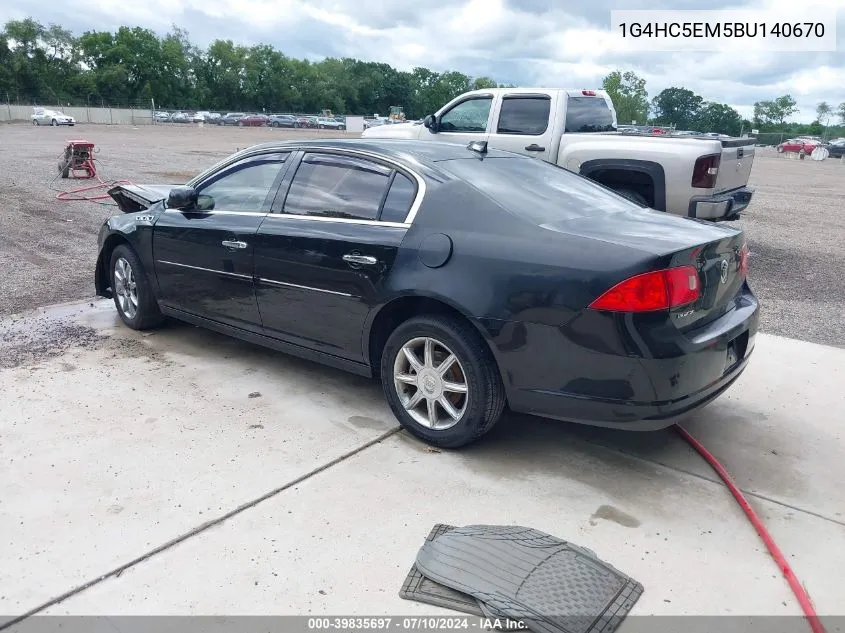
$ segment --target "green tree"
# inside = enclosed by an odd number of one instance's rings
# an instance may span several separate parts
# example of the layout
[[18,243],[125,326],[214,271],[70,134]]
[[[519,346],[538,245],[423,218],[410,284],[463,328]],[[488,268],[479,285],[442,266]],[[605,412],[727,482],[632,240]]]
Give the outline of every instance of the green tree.
[[742,131],[743,127],[743,120],[739,113],[729,105],[712,102],[705,102],[700,109],[696,120],[693,126],[697,131],[706,132],[715,132],[734,136],[738,136]]
[[624,124],[635,122],[642,124],[646,122],[649,110],[648,95],[645,87],[646,82],[631,71],[624,72],[614,71],[606,76],[603,81],[603,88],[609,95],[616,111],[618,122]]
[[663,125],[674,125],[679,129],[691,129],[697,120],[704,102],[702,97],[685,88],[671,87],[660,92],[652,101],[652,107],[655,113],[656,123]]

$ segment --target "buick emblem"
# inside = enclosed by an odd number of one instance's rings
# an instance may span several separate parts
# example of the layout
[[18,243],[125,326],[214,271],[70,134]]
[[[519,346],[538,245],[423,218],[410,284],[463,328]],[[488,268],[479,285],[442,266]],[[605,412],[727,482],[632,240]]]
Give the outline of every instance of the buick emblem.
[[723,259],[722,258],[720,266],[720,280],[722,284],[726,284],[728,276],[729,268],[727,260]]

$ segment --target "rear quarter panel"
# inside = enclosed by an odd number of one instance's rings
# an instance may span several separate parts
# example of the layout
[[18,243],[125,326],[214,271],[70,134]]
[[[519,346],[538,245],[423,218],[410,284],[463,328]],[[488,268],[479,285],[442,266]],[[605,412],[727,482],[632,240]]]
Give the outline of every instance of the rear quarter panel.
[[691,187],[691,181],[695,161],[700,156],[722,152],[721,143],[717,140],[626,136],[614,134],[563,134],[556,160],[558,165],[581,174],[581,165],[592,160],[619,159],[655,162],[663,168],[666,186],[666,210],[675,214],[687,216],[690,198],[696,195],[707,195],[713,191]]

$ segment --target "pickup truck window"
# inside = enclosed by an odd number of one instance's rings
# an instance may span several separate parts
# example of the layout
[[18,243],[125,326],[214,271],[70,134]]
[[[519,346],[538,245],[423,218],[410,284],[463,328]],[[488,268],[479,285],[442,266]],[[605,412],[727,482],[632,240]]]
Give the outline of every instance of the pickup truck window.
[[502,102],[497,128],[497,134],[529,135],[535,136],[544,134],[548,127],[551,101],[550,97],[505,97]]
[[573,97],[569,96],[567,101],[565,133],[574,133],[606,132],[615,130],[613,123],[613,115],[604,98],[595,96]]
[[492,103],[492,97],[481,97],[460,102],[440,117],[440,132],[485,132]]
[[[437,162],[439,166],[461,178],[491,198],[508,211],[540,226],[550,226],[569,220],[641,209],[634,203],[577,174],[546,162],[526,157],[486,157],[482,159],[454,159]],[[520,185],[513,186],[514,181]]]

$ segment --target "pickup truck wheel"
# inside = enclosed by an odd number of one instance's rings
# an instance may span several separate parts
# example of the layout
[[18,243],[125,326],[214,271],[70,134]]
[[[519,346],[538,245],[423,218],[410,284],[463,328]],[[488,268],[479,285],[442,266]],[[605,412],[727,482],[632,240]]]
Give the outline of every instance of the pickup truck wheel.
[[617,193],[640,205],[644,207],[649,207],[648,203],[644,197],[637,192],[630,189],[624,188],[613,188]]

